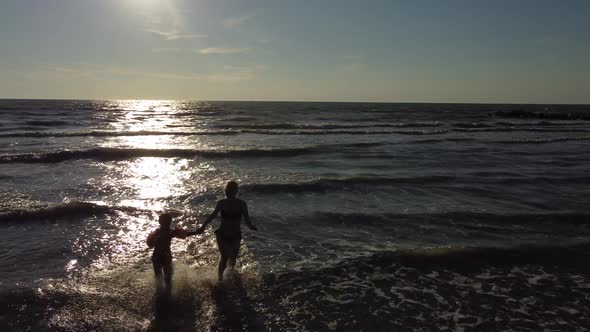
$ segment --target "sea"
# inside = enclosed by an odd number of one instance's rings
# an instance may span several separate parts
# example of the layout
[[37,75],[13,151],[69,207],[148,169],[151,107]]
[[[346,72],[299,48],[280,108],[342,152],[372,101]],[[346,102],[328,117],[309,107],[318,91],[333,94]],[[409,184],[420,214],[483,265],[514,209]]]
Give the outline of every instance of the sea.
[[[552,105],[175,101],[135,100],[0,100],[0,331],[562,331],[589,331],[590,325],[590,105]],[[213,210],[230,179],[240,183],[239,197],[247,202],[256,232],[243,227],[242,246],[236,269],[227,272],[224,282],[215,280],[218,252],[213,231],[220,224],[216,220],[203,234],[173,241],[174,275],[171,293],[162,295],[155,286],[146,235],[158,227],[157,216],[165,211],[174,214],[174,226],[195,230]]]

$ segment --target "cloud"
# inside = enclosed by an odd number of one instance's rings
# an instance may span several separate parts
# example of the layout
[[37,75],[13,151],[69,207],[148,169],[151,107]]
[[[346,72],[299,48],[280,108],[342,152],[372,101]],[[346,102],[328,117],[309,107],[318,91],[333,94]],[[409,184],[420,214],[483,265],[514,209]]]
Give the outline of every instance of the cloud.
[[231,54],[244,53],[249,51],[249,49],[247,48],[234,48],[214,47],[208,47],[210,48],[194,49],[194,52],[196,52],[203,55],[218,54]]
[[176,53],[181,51],[181,49],[179,48],[154,48],[153,47],[152,52],[157,53]]
[[153,29],[146,29],[147,32],[155,34],[160,36],[167,40],[193,39],[200,38],[206,38],[207,36],[208,35],[198,34],[185,34],[181,33],[177,30],[173,30],[169,31]]
[[360,60],[364,59],[364,56],[360,55],[357,55],[350,54],[346,55],[342,55],[343,60],[344,59],[351,60]]
[[338,72],[342,74],[355,74],[366,71],[368,67],[366,63],[358,62],[353,62],[349,63],[345,63],[337,65],[336,68],[337,72]]
[[253,15],[244,15],[240,16],[236,16],[228,18],[224,20],[223,21],[223,25],[227,28],[232,28],[243,24],[247,21],[253,17]]
[[[208,36],[195,33],[187,29],[186,18],[187,10],[178,7],[176,1],[150,1],[137,13],[144,19],[144,25],[143,30],[147,32],[158,36],[170,41],[184,39],[204,38]],[[138,1],[147,2],[143,0],[135,0]]]
[[246,67],[224,66],[223,69],[216,72],[204,73],[195,73],[155,72],[145,71],[111,66],[91,64],[83,64],[85,65],[63,66],[49,66],[44,68],[39,74],[51,75],[59,79],[78,79],[82,78],[91,79],[98,79],[122,77],[123,78],[139,78],[163,80],[202,81],[232,82],[250,80],[254,79],[259,72],[267,69],[267,66],[257,65],[250,67]]

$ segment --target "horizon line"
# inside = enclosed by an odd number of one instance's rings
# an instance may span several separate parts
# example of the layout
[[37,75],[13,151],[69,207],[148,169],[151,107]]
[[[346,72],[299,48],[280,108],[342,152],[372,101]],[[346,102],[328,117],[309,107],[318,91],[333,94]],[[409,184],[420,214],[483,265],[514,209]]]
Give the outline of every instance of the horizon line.
[[225,100],[207,99],[169,99],[147,98],[60,98],[10,98],[0,97],[0,100],[12,100],[65,101],[131,101],[148,100],[152,101],[199,102],[251,102],[262,103],[266,102],[271,103],[340,103],[359,104],[363,103],[382,104],[438,104],[461,105],[552,105],[575,106],[590,106],[590,102],[586,103],[551,103],[529,102],[457,102],[407,101],[345,101],[315,100],[247,100],[229,99]]

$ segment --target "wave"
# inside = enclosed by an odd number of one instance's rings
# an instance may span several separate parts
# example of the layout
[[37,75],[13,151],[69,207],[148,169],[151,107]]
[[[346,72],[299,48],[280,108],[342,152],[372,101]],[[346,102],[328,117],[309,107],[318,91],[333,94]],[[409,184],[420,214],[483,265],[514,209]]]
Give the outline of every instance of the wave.
[[520,126],[572,126],[588,125],[588,123],[586,122],[552,122],[548,121],[528,122],[515,122],[499,121],[494,123],[495,125],[500,126],[507,126],[511,127]]
[[298,147],[286,148],[262,149],[224,150],[168,149],[117,148],[97,148],[82,150],[66,150],[54,152],[40,153],[12,154],[0,155],[0,164],[15,163],[57,163],[70,160],[85,159],[91,159],[103,161],[131,159],[140,157],[185,158],[201,157],[216,158],[249,157],[253,158],[260,157],[288,157],[322,153],[337,152],[344,149],[357,148],[368,148],[381,146],[391,144],[384,142],[367,142],[363,143],[355,143],[333,144]]
[[[445,130],[427,131],[362,131],[356,130],[304,131],[285,131],[250,129],[241,129],[239,130],[201,131],[102,131],[60,132],[41,132],[37,131],[27,132],[18,132],[4,133],[0,134],[0,138],[28,137],[33,138],[56,137],[110,137],[133,136],[188,136],[211,135],[227,136],[231,135],[248,134],[271,135],[368,135],[389,135],[393,134],[406,135],[439,135],[449,132]],[[20,130],[24,129],[35,130],[35,127],[19,127]]]
[[512,118],[537,118],[541,119],[562,120],[579,120],[590,121],[590,114],[583,112],[534,112],[522,110],[513,110],[511,111],[498,111],[488,114],[491,116],[503,117]]
[[83,217],[109,214],[122,209],[133,209],[131,208],[115,208],[107,206],[84,202],[71,202],[69,203],[61,204],[43,207],[16,210],[12,210],[0,213],[0,222],[12,222],[32,220],[54,220],[62,218]]
[[[582,183],[590,181],[590,177],[585,176],[579,177],[526,177],[515,174],[509,173],[505,174],[499,173],[482,172],[473,174],[476,176],[461,177],[447,176],[442,175],[409,177],[377,177],[373,176],[361,177],[331,178],[326,178],[309,181],[294,183],[262,183],[246,184],[242,185],[242,192],[247,193],[267,194],[286,193],[297,193],[314,192],[321,193],[330,191],[354,189],[359,190],[366,190],[381,186],[388,186],[408,184],[413,185],[450,184],[460,183],[463,185],[471,185],[478,186],[483,183],[502,184],[536,184],[540,183],[553,184]],[[506,177],[508,174],[512,177]]]
[[452,131],[455,132],[467,132],[471,133],[482,132],[586,132],[590,131],[590,129],[584,128],[570,128],[572,127],[564,128],[548,128],[510,127],[493,127],[489,128],[453,128]]
[[482,123],[478,123],[472,122],[474,123],[453,123],[452,125],[453,127],[462,128],[486,128],[491,126],[488,124]]
[[213,116],[218,115],[225,112],[222,108],[217,110],[198,111],[180,112],[172,113],[168,113],[168,115],[176,117],[182,117],[203,116]]
[[534,128],[537,127],[566,127],[570,128],[573,126],[586,126],[589,124],[586,122],[562,122],[562,123],[546,121],[530,122],[515,122],[497,121],[492,124],[482,123],[455,123],[451,125],[456,128],[473,129],[480,129],[480,131],[485,131],[484,128],[490,128],[490,130],[499,129],[509,129],[516,130],[512,127],[530,127],[527,129],[533,129],[549,131],[552,129],[548,128]]
[[85,131],[81,132],[19,132],[0,134],[0,138],[17,137],[31,137],[35,138],[50,137],[107,137],[130,136],[164,136],[168,135],[175,136],[186,136],[209,135],[236,135],[240,132],[232,131]]
[[[370,142],[335,144],[317,145],[286,148],[218,150],[176,149],[114,148],[103,147],[80,150],[65,150],[53,152],[37,153],[11,154],[0,155],[0,164],[17,163],[57,163],[70,160],[89,159],[104,161],[131,159],[141,157],[184,158],[204,157],[209,158],[222,158],[245,157],[253,158],[260,157],[287,157],[328,153],[339,153],[344,152],[348,149],[364,149],[395,144],[422,144],[444,142],[468,142],[477,140],[470,138],[444,138],[440,139],[419,140],[410,142],[393,143],[389,142]],[[500,144],[538,144],[569,141],[585,141],[590,140],[590,136],[586,137],[567,137],[547,139],[514,140],[502,141],[489,141]],[[379,180],[370,180],[373,178],[367,178],[362,181],[374,181],[373,183],[384,181],[388,183],[412,182],[414,178],[376,178]],[[328,184],[338,182],[342,184],[349,182],[349,180],[335,179],[330,179],[325,181],[320,179],[320,183]],[[372,157],[395,158],[395,156],[381,151],[378,155],[373,153]],[[424,180],[431,183],[433,179],[440,179],[440,176],[432,177],[417,177],[418,181]],[[7,134],[1,137],[14,137]],[[441,177],[447,179],[454,179],[456,178]]]
[[291,123],[280,123],[258,124],[237,124],[219,124],[212,126],[218,128],[245,129],[337,129],[360,128],[365,128],[371,126],[363,125],[334,125],[330,124],[320,125],[303,124]]
[[523,177],[501,178],[495,181],[499,183],[506,184],[543,184],[571,184],[590,183],[590,176],[576,176],[574,177]]
[[[440,266],[458,268],[464,270],[483,265],[503,266],[508,265],[533,264],[557,266],[572,265],[583,270],[588,270],[587,264],[579,264],[588,260],[588,255],[590,251],[590,243],[580,243],[569,245],[541,245],[517,246],[509,248],[480,247],[437,248],[417,250],[404,250],[393,253],[377,253],[371,259],[382,263],[390,259],[401,260],[405,266],[418,266],[423,265],[431,267]],[[476,266],[468,266],[472,264]]]
[[409,123],[363,124],[350,125],[330,124],[309,124],[287,123],[271,123],[267,124],[218,124],[213,127],[220,128],[245,129],[307,129],[311,130],[334,129],[348,129],[375,128],[395,128],[418,127],[437,127],[441,125],[440,123]]
[[559,142],[570,141],[585,141],[590,140],[590,136],[586,136],[584,137],[569,137],[547,138],[533,139],[511,140],[501,140],[493,141],[493,143],[500,144],[543,144]]
[[[372,274],[377,272],[391,274],[397,273],[400,267],[414,268],[420,271],[430,271],[441,269],[465,272],[479,272],[482,268],[497,267],[510,267],[518,265],[535,265],[551,267],[552,269],[568,267],[580,272],[585,271],[590,271],[587,261],[590,256],[590,243],[583,242],[560,245],[524,245],[509,247],[439,247],[419,249],[403,249],[392,251],[383,251],[327,262],[319,266],[314,265],[296,270],[275,274],[271,274],[264,276],[270,284],[290,284],[289,280],[322,280],[328,275],[333,279],[340,274],[346,277],[353,273]],[[500,274],[496,278],[507,278],[510,270]],[[415,281],[416,276],[410,275]]]
[[218,157],[286,157],[325,152],[322,146],[311,146],[309,147],[273,149],[219,150],[170,149],[113,148],[98,148],[83,150],[67,150],[54,152],[31,154],[0,155],[0,164],[13,163],[57,163],[70,160],[83,159],[92,159],[104,161],[115,160],[121,160],[141,157],[186,158],[191,158],[199,156],[215,158]]
[[[288,310],[297,307],[297,326],[293,330],[393,331],[400,330],[438,331],[447,329],[476,331],[495,330],[520,330],[541,325],[554,326],[558,330],[578,330],[587,315],[586,307],[577,304],[587,300],[588,287],[585,277],[590,270],[587,262],[590,255],[590,243],[580,243],[568,245],[547,245],[500,247],[462,247],[458,246],[421,249],[385,250],[347,255],[337,251],[314,264],[307,263],[281,271],[263,272],[262,276],[268,307],[276,313],[287,298]],[[565,315],[546,308],[556,308],[557,303]]]
[[23,124],[30,126],[51,127],[62,126],[66,126],[70,125],[70,122],[57,120],[30,120],[32,121],[27,121]]
[[336,148],[364,148],[375,147],[389,145],[392,143],[380,142],[362,142],[364,143],[360,143],[340,144],[334,144],[333,146]]
[[443,224],[464,225],[479,227],[483,224],[488,224],[505,227],[512,227],[520,225],[540,226],[544,224],[559,225],[586,225],[590,226],[590,214],[586,213],[573,212],[553,213],[494,213],[462,211],[456,211],[452,212],[428,213],[413,213],[409,214],[391,213],[375,214],[353,213],[341,213],[319,212],[314,214],[313,218],[307,218],[314,220],[321,220],[325,222],[333,221],[340,224],[360,224],[375,223],[382,224],[386,223],[416,225],[421,222],[427,222],[431,224]]
[[342,189],[348,187],[353,187],[400,184],[422,184],[431,183],[450,182],[455,180],[455,177],[445,176],[427,176],[423,177],[356,177],[325,179],[320,179],[312,181],[296,183],[278,183],[256,184],[245,184],[241,186],[244,192],[267,193],[271,193],[286,192],[290,193],[299,192],[322,192],[331,190]]
[[474,138],[462,137],[449,137],[451,138],[431,139],[426,139],[413,141],[407,143],[418,144],[441,143],[442,142],[471,142],[478,141],[478,140]]
[[405,123],[399,123],[379,124],[375,125],[375,127],[427,127],[439,127],[443,125],[443,124],[437,121],[433,122],[425,122]]
[[247,133],[263,135],[301,135],[305,136],[320,135],[390,135],[394,134],[405,135],[437,135],[444,134],[448,132],[447,130],[440,130],[428,131],[424,130],[406,131],[372,131],[350,130],[340,130],[318,131],[286,131],[264,130],[255,130],[243,129],[239,131],[242,133]]

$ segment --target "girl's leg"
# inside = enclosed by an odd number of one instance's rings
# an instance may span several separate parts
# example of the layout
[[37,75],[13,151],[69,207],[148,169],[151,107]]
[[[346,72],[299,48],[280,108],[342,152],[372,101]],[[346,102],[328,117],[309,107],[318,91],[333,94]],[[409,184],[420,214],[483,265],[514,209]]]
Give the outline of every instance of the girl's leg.
[[153,270],[154,270],[155,278],[157,286],[160,286],[160,284],[162,277],[162,264],[159,262],[155,260],[152,260]]
[[165,285],[167,289],[171,289],[171,284],[172,280],[173,270],[172,260],[165,262],[163,265],[164,279]]

